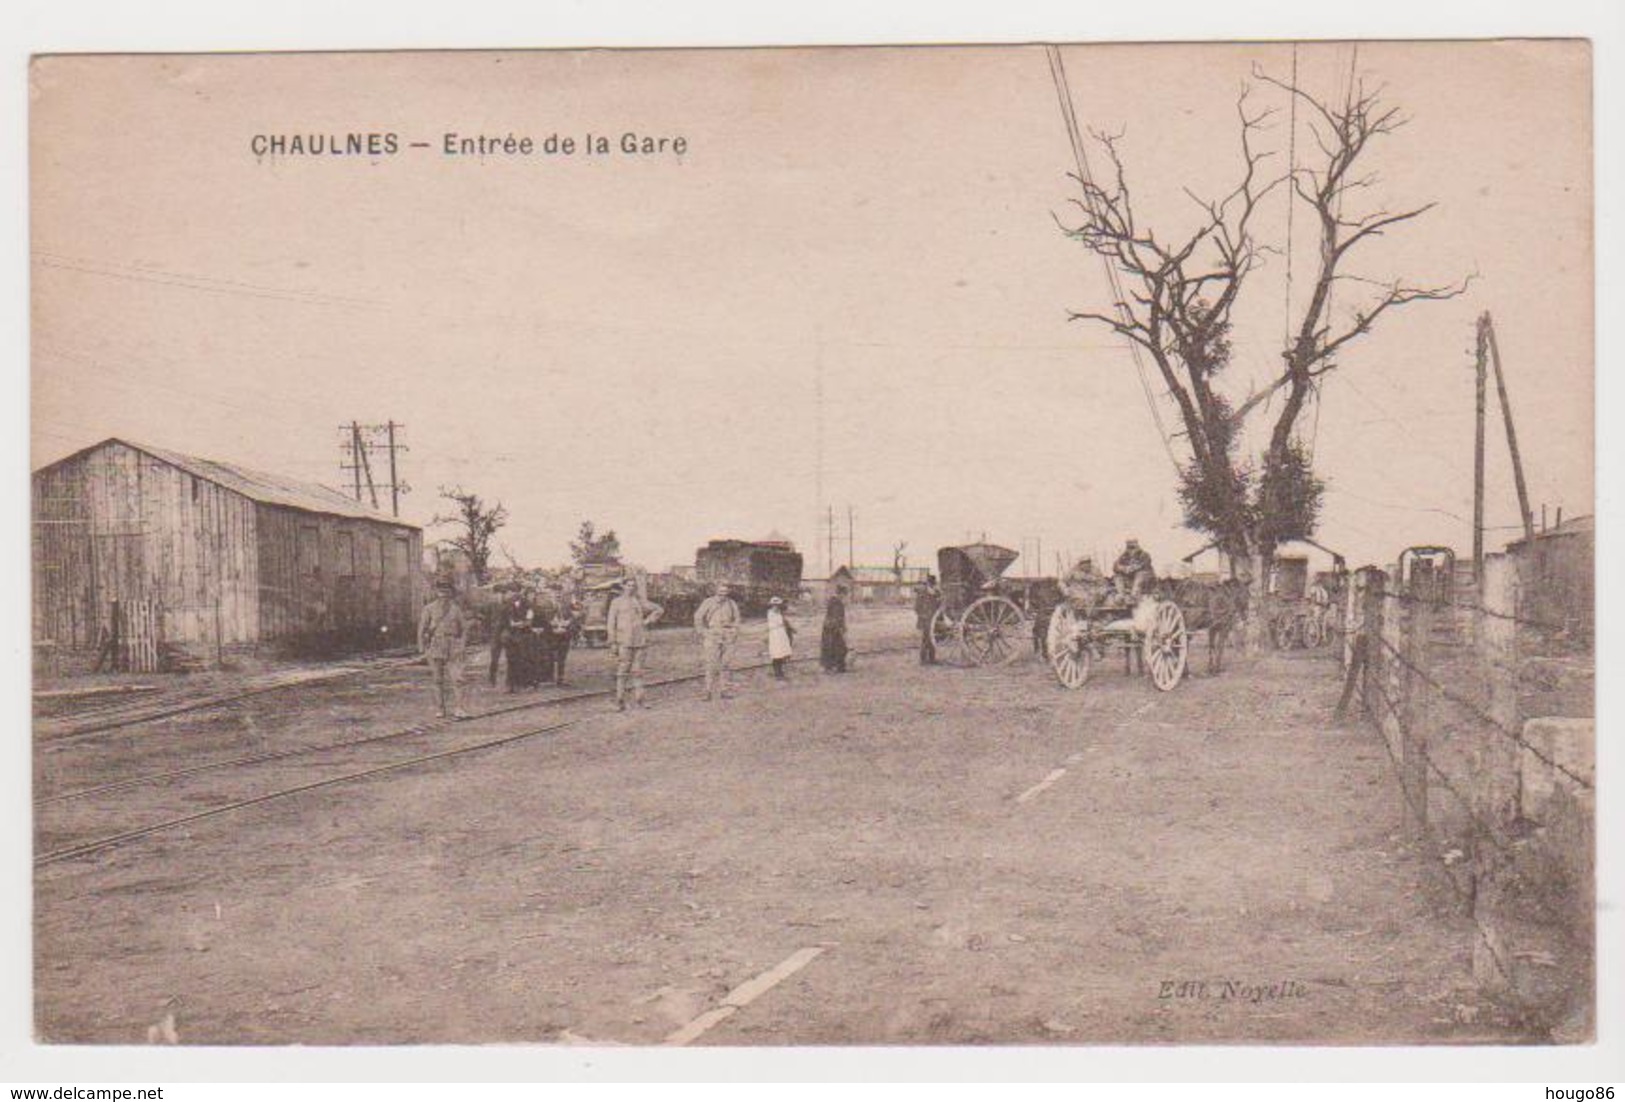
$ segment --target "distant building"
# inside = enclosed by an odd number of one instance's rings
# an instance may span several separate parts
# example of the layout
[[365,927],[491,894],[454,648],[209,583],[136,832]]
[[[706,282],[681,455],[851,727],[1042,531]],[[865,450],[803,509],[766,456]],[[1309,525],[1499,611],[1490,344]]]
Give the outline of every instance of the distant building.
[[912,601],[915,587],[923,583],[929,572],[925,567],[843,567],[836,570],[827,581],[828,586],[844,585],[848,590],[851,599],[861,603],[890,603],[905,604]]
[[107,439],[32,473],[33,630],[36,643],[63,651],[93,651],[124,621],[138,625],[168,653],[207,663],[230,651],[270,646],[293,653],[322,654],[406,644],[413,639],[422,591],[422,534],[418,527],[367,508],[333,489],[118,439]]
[[1553,527],[1537,531],[1532,539],[1522,539],[1508,544],[1505,551],[1518,562],[1518,615],[1532,621],[1562,627],[1587,640],[1594,638],[1595,608],[1595,519],[1588,515],[1569,519]]

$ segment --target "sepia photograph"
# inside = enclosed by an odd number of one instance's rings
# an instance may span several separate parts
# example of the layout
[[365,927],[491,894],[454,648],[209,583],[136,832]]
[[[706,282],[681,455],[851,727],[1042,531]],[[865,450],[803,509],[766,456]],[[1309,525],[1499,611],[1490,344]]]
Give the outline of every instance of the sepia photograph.
[[1583,39],[1365,40],[1183,43],[194,53],[41,53],[28,68],[31,689],[32,1031],[39,1046],[1464,1046],[1591,1046],[1597,1039],[1595,406],[1592,44]]

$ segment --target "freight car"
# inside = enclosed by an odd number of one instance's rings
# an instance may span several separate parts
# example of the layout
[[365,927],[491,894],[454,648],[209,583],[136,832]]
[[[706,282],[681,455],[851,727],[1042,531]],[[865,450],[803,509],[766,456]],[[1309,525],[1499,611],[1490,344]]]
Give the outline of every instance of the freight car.
[[745,615],[764,615],[770,600],[775,596],[792,603],[800,596],[803,564],[803,556],[787,544],[724,539],[711,541],[696,552],[696,574],[698,582],[707,589],[719,582],[727,582]]

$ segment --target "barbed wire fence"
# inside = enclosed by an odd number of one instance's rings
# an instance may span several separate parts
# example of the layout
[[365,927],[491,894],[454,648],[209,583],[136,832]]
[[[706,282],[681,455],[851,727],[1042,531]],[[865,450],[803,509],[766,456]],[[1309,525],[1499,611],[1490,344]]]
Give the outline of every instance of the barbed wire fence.
[[1589,804],[1595,783],[1588,762],[1569,761],[1525,736],[1519,704],[1520,632],[1546,640],[1582,638],[1589,647],[1590,627],[1518,614],[1518,564],[1509,556],[1492,556],[1486,561],[1477,601],[1442,586],[1431,592],[1406,592],[1384,571],[1368,567],[1355,574],[1328,634],[1340,650],[1344,684],[1337,711],[1341,718],[1355,703],[1379,731],[1403,799],[1405,831],[1412,844],[1428,858],[1473,924],[1473,975],[1486,989],[1515,992],[1518,960],[1504,932],[1505,895],[1521,861],[1527,863],[1529,826],[1522,804],[1526,771],[1538,770]]

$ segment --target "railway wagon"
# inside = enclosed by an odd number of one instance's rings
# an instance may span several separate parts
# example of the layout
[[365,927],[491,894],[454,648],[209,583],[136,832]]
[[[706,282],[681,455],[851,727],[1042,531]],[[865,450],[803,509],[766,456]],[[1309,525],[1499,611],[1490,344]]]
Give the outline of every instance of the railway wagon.
[[792,603],[800,596],[803,562],[802,555],[786,545],[725,539],[712,541],[696,551],[696,578],[706,590],[721,581],[731,585],[734,597],[746,615],[764,615],[770,600],[775,596]]

